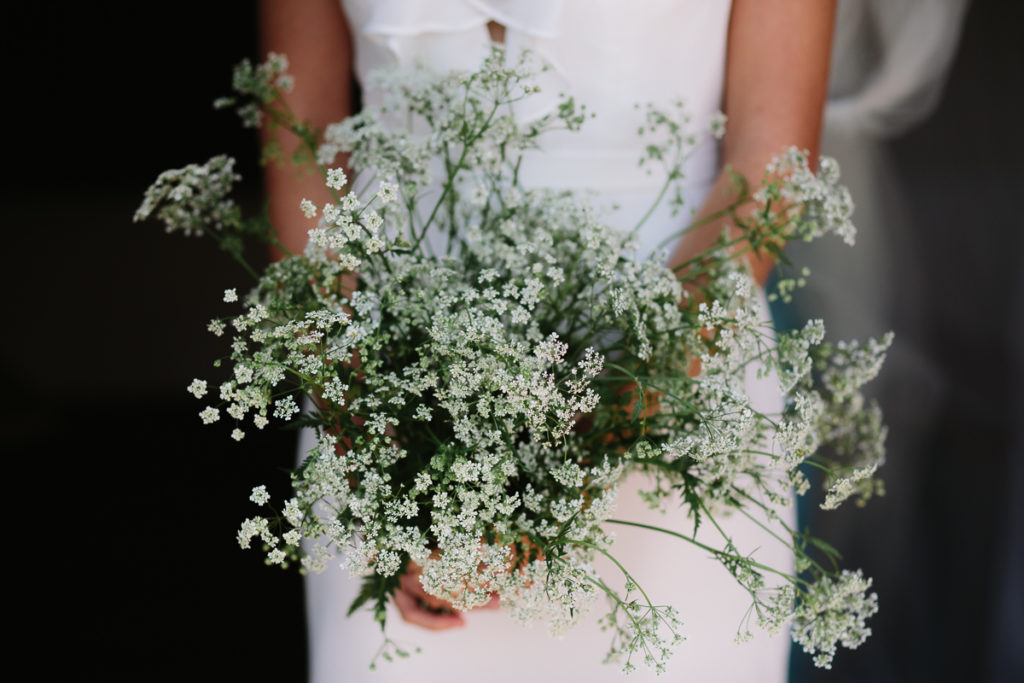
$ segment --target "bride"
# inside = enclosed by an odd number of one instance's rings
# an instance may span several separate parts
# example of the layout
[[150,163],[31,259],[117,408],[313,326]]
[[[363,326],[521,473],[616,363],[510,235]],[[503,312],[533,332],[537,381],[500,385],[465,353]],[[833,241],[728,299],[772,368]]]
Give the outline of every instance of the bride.
[[[539,116],[564,91],[597,115],[571,136],[545,138],[544,150],[523,161],[523,185],[595,190],[601,204],[616,205],[607,222],[623,229],[634,226],[654,201],[663,180],[636,167],[643,148],[636,132],[641,118],[634,104],[666,105],[681,98],[692,115],[693,131],[704,138],[685,167],[684,200],[691,213],[674,217],[664,204],[642,224],[637,258],[647,258],[661,241],[689,223],[726,206],[730,184],[725,164],[756,182],[770,158],[793,144],[816,156],[827,83],[834,10],[832,0],[464,0],[262,0],[262,49],[288,55],[296,84],[287,101],[299,117],[319,128],[352,114],[357,105],[353,77],[361,83],[364,103],[377,97],[365,78],[374,69],[421,61],[440,69],[477,67],[492,41],[504,43],[509,51],[529,48],[552,67],[541,78],[542,94],[517,116]],[[413,568],[404,577],[387,616],[390,638],[421,647],[423,652],[369,672],[368,665],[383,638],[368,612],[344,616],[360,584],[334,565],[323,574],[306,578],[311,680],[318,681],[425,681],[620,680],[616,666],[599,664],[607,639],[595,623],[582,623],[561,640],[551,639],[543,628],[522,629],[496,608],[461,614],[445,611],[421,590]],[[615,541],[616,554],[627,559],[644,589],[680,610],[686,640],[668,666],[667,679],[694,681],[785,681],[789,646],[786,636],[755,635],[754,641],[738,645],[732,641],[749,604],[746,594],[720,565],[692,546],[629,527]],[[296,207],[304,196],[321,205],[329,199],[318,178],[297,175],[292,167],[268,164],[265,178],[271,219],[287,249],[302,251],[308,225]],[[777,567],[792,566],[788,550],[746,519],[724,520],[738,547]],[[636,493],[638,481],[627,479],[621,488],[616,516],[688,531],[686,522],[651,512]],[[703,251],[722,230],[722,222],[710,222],[675,242],[667,261],[674,266]],[[749,392],[767,413],[781,400],[769,380],[751,378]],[[728,116],[728,130],[720,149],[706,130],[719,108]],[[769,259],[752,256],[749,265],[762,285],[772,265]],[[278,141],[287,156],[299,141],[282,135]],[[640,669],[633,680],[646,680],[654,674]]]

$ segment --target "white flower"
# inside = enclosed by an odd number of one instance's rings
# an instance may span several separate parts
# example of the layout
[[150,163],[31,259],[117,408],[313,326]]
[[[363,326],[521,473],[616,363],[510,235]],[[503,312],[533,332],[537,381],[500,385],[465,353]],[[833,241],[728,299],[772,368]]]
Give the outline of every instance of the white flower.
[[236,427],[231,434],[231,438],[237,441],[241,441],[245,435],[244,431]]
[[342,198],[341,207],[343,210],[350,211],[357,210],[361,205],[358,195],[354,192],[350,192]]
[[294,77],[289,74],[282,74],[276,79],[275,83],[277,87],[286,92],[290,92],[293,88],[294,84]]
[[264,484],[253,488],[250,495],[249,500],[254,503],[261,506],[269,502],[270,497]]
[[188,386],[187,390],[197,398],[202,398],[207,392],[207,384],[206,380],[194,379]]
[[222,336],[226,328],[225,324],[222,320],[216,319],[211,319],[207,326],[207,329],[216,336],[218,337]]
[[328,169],[327,174],[326,183],[329,188],[339,191],[347,184],[348,180],[344,170],[340,168],[334,168],[332,169]]
[[219,409],[213,407],[207,407],[199,414],[204,424],[210,424],[217,421],[220,417]]
[[224,302],[229,303],[236,302],[238,299],[237,290],[234,288],[224,290],[223,299]]
[[250,548],[251,539],[268,531],[268,523],[265,518],[257,516],[258,517],[251,518],[244,520],[237,535],[237,539],[240,546],[244,549]]
[[275,403],[274,417],[284,420],[289,420],[301,410],[297,406],[293,397],[289,395],[277,400]]
[[286,501],[283,514],[286,520],[293,526],[298,527],[301,525],[303,517],[300,507],[296,498],[292,498]]
[[303,198],[300,203],[300,208],[306,218],[312,218],[316,216],[317,212],[317,205],[309,199]]
[[377,192],[377,196],[382,204],[386,204],[396,200],[398,187],[395,184],[387,182],[382,182]]
[[715,139],[721,139],[725,136],[727,117],[722,111],[716,111],[711,117],[709,124],[709,128],[712,135]]
[[273,51],[268,51],[267,56],[266,63],[273,72],[279,74],[287,70],[289,66],[288,56],[282,53],[277,53]]

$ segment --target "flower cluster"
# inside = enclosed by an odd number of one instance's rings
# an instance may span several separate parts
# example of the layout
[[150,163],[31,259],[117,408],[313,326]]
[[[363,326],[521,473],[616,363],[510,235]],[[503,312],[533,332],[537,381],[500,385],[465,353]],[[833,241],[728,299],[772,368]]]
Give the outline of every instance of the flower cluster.
[[792,636],[795,643],[802,646],[804,652],[813,655],[816,666],[830,669],[838,643],[852,650],[864,642],[871,632],[864,621],[878,611],[877,594],[867,592],[872,583],[870,579],[865,579],[859,570],[854,572],[845,570],[836,578],[825,576],[811,586],[797,606],[792,619]]
[[239,209],[229,196],[234,183],[242,179],[234,170],[235,159],[219,154],[203,164],[191,164],[183,168],[164,171],[146,191],[144,201],[136,211],[134,218],[136,222],[153,217],[163,222],[167,232],[181,231],[186,235],[202,235],[207,231],[220,231],[228,224],[237,223],[240,219]]
[[[245,427],[298,419],[300,394],[311,398],[312,410],[301,419],[317,428],[318,442],[293,475],[294,494],[278,513],[262,486],[249,499],[265,510],[243,523],[237,538],[243,548],[260,541],[268,563],[322,572],[335,552],[366,585],[352,609],[370,601],[378,620],[408,563],[419,564],[424,590],[465,610],[497,596],[518,621],[544,620],[558,633],[588,614],[599,595],[610,599],[611,658],[630,671],[636,658],[659,671],[682,636],[677,611],[654,602],[621,565],[627,589],[617,592],[594,570],[593,559],[614,553],[610,524],[619,483],[629,470],[651,472],[655,485],[644,494],[655,507],[677,490],[695,524],[731,509],[777,521],[790,489],[807,491],[800,465],[810,459],[831,472],[824,507],[873,490],[884,430],[877,409],[864,410],[860,387],[877,373],[889,341],[827,346],[821,321],[775,339],[728,234],[703,256],[710,279],[689,281],[705,303],[683,309],[683,283],[656,258],[637,263],[632,237],[604,225],[582,196],[522,186],[516,181],[523,156],[546,131],[578,129],[588,113],[569,99],[544,117],[525,123],[514,118],[515,103],[534,92],[529,59],[511,60],[497,48],[476,73],[434,74],[423,69],[383,76],[384,103],[327,128],[321,137],[290,116],[279,95],[290,85],[283,56],[235,71],[244,119],[249,106],[298,134],[323,175],[331,200],[319,206],[305,199],[298,208],[310,221],[308,248],[267,267],[247,297],[228,289],[223,298],[241,311],[209,326],[219,336],[231,329],[231,376],[215,387],[197,378],[187,388],[196,398],[217,397],[199,413],[205,423],[232,418],[236,441],[245,437]],[[789,529],[801,576],[786,575],[781,586],[766,585],[765,568],[723,534],[721,547],[705,546],[750,594],[757,625],[774,633],[793,615],[795,639],[827,665],[838,643],[859,644],[874,603],[858,574],[828,572],[806,555],[807,537]],[[849,200],[830,161],[813,175],[803,154],[790,150],[774,162],[759,190],[736,197],[761,207],[743,228],[752,248],[831,232],[852,238]],[[157,216],[173,228],[195,233],[229,223],[239,232],[274,240],[268,229],[243,222],[226,196],[234,177],[230,160],[219,156],[206,165],[168,172],[151,188],[137,217]],[[684,108],[668,113],[646,109],[641,133],[651,137],[644,163],[662,168],[670,188],[697,143]],[[747,387],[752,366],[776,378],[788,401],[782,413],[767,414],[752,403]],[[360,173],[354,181],[335,163],[342,152]],[[725,127],[721,115],[710,124],[716,135]],[[687,372],[696,358],[701,372]]]

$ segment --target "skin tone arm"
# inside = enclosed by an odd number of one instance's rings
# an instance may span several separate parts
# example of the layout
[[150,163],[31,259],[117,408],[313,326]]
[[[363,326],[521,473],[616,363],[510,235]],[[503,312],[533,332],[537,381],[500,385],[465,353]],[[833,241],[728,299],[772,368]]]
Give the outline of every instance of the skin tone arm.
[[[294,89],[285,95],[286,101],[300,121],[305,121],[322,130],[327,124],[342,120],[353,113],[352,47],[347,22],[338,0],[260,0],[260,38],[263,53],[271,51],[286,55],[289,60],[289,72],[295,76]],[[331,198],[319,174],[306,171],[300,175],[290,161],[267,163],[264,173],[264,183],[269,202],[270,219],[283,245],[293,253],[301,253],[306,244],[311,223],[299,210],[299,202],[306,197],[320,207]],[[289,132],[263,128],[263,141],[274,140],[280,147],[285,161],[300,147],[300,138]],[[280,258],[281,254],[274,251],[273,258]]]
[[[809,150],[811,159],[817,158],[828,79],[829,63],[835,8],[835,0],[733,0],[728,33],[724,102],[728,122],[723,151],[723,162],[741,174],[756,188],[769,161],[790,145]],[[707,223],[687,233],[680,241],[670,260],[671,267],[681,264],[706,250],[720,234],[728,218]],[[695,221],[728,207],[732,190],[729,174],[722,170]],[[770,256],[750,253],[749,259],[756,282],[763,285],[773,267]]]

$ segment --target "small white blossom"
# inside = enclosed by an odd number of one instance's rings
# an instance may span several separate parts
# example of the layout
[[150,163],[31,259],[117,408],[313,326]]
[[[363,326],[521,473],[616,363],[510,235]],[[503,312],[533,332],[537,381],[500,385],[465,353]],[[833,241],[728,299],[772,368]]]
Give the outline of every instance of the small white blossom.
[[340,168],[332,168],[327,171],[326,183],[329,188],[339,191],[347,184],[348,180],[344,170]]
[[382,204],[387,204],[397,199],[397,192],[398,188],[395,184],[387,182],[382,182],[378,190],[377,195],[378,198]]
[[250,495],[249,500],[254,503],[261,506],[269,502],[270,497],[264,484],[253,488]]
[[187,389],[191,394],[197,398],[201,398],[207,394],[207,384],[206,380],[194,379],[189,385]]
[[285,92],[290,92],[294,86],[294,77],[289,74],[282,74],[275,81],[276,86]]
[[300,410],[292,396],[288,395],[278,400],[275,403],[274,417],[284,420],[290,420]]
[[225,324],[222,320],[218,319],[212,319],[208,324],[207,329],[216,336],[218,337],[222,336],[226,328]]
[[712,116],[709,123],[709,128],[712,135],[715,139],[721,139],[725,136],[727,117],[722,111],[716,111]]

